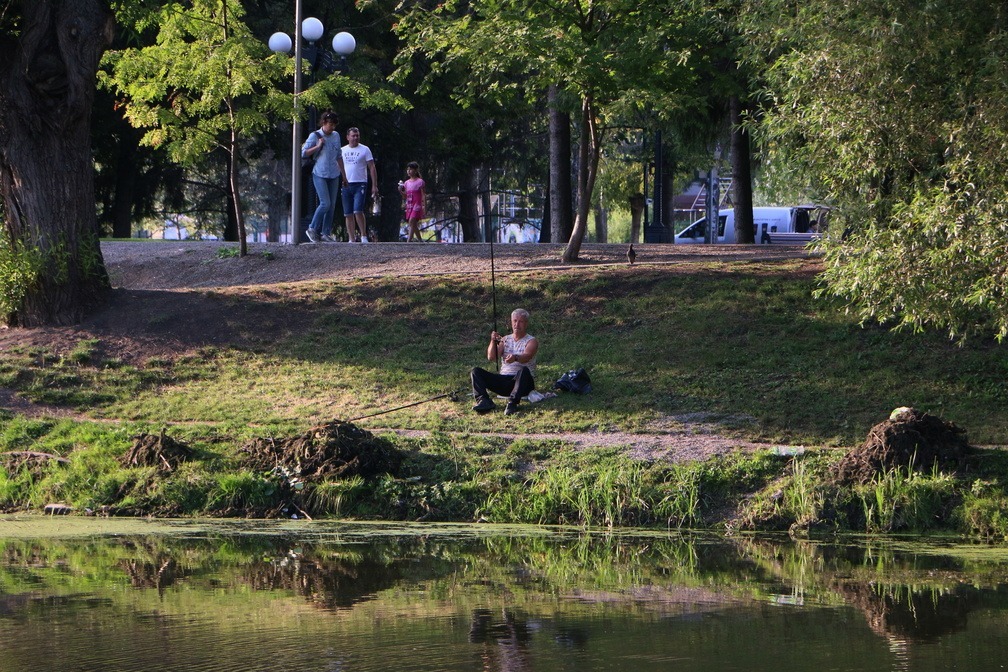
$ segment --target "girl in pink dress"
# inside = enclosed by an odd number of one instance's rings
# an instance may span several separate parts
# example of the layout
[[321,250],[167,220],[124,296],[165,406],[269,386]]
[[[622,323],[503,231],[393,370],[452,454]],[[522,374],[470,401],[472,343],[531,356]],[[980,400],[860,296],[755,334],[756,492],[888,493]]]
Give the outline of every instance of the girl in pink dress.
[[420,174],[418,162],[410,162],[407,166],[407,180],[399,183],[399,191],[405,198],[405,217],[409,228],[407,243],[414,240],[422,242],[419,226],[419,222],[424,216],[424,206],[426,198],[425,191],[425,183]]

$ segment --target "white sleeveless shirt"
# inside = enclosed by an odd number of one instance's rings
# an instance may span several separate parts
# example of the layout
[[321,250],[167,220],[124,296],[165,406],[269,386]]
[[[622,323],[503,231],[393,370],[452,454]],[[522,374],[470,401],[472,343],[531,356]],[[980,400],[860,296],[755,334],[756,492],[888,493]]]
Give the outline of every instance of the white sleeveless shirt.
[[[535,337],[527,333],[522,339],[514,340],[513,334],[509,334],[503,338],[503,354],[504,358],[511,354],[523,356],[528,345]],[[536,368],[536,359],[534,355],[528,363],[513,362],[509,363],[503,361],[499,372],[503,375],[512,375],[519,372],[520,368],[528,368],[534,376]]]

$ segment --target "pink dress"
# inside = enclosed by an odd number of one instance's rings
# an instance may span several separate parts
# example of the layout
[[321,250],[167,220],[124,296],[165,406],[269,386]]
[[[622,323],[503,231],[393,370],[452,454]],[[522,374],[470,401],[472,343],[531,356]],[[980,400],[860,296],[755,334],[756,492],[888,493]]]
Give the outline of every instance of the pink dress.
[[406,198],[405,214],[407,221],[417,220],[424,217],[424,206],[422,194],[425,186],[425,180],[418,178],[408,180],[404,183]]

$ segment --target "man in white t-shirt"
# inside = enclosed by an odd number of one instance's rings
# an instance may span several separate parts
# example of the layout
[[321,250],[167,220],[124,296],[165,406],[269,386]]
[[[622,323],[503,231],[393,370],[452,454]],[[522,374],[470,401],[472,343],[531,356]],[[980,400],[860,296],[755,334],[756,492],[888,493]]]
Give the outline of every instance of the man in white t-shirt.
[[495,331],[491,332],[486,359],[495,361],[502,356],[502,363],[499,374],[489,372],[479,367],[474,367],[470,372],[475,403],[473,410],[481,414],[491,411],[495,406],[488,396],[488,390],[508,397],[504,415],[510,415],[517,412],[520,400],[535,389],[534,375],[536,367],[536,355],[538,348],[538,340],[527,332],[529,321],[529,312],[520,308],[513,311],[511,315],[512,333],[503,337]]
[[345,168],[347,185],[343,187],[342,194],[343,208],[349,242],[368,242],[364,207],[366,199],[368,178],[370,175],[372,198],[378,199],[378,187],[375,163],[371,151],[366,145],[360,144],[360,130],[352,126],[347,132],[348,144],[342,147],[342,155]]

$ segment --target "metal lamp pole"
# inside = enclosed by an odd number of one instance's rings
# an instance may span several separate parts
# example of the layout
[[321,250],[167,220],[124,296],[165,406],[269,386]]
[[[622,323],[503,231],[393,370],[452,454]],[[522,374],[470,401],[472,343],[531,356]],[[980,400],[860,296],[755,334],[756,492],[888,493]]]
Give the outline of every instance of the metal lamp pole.
[[295,0],[295,36],[294,40],[295,60],[294,86],[293,90],[294,118],[292,126],[291,201],[291,232],[290,236],[291,244],[300,244],[301,198],[302,185],[301,154],[300,148],[301,144],[302,128],[300,109],[300,97],[302,82],[302,0]]
[[[311,17],[303,20],[302,0],[295,0],[295,30],[293,43],[295,64],[293,95],[293,104],[294,117],[292,126],[291,173],[291,224],[290,239],[292,244],[300,244],[300,238],[302,177],[301,160],[301,149],[303,133],[303,125],[301,121],[301,107],[303,51],[303,42],[306,38],[312,45],[312,63],[313,73],[318,55],[313,44],[322,37],[324,30],[322,23],[317,18]],[[341,58],[340,70],[345,72],[347,57],[354,51],[356,44],[352,34],[340,31],[333,39],[333,49]],[[290,38],[283,32],[273,33],[269,40],[269,48],[276,53],[289,53],[292,47]]]

